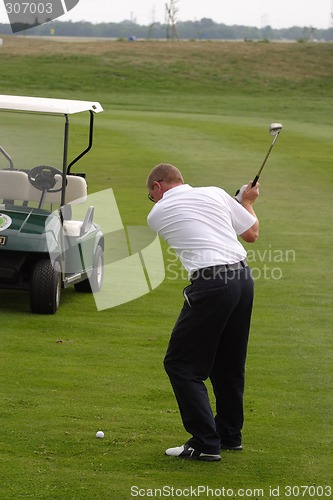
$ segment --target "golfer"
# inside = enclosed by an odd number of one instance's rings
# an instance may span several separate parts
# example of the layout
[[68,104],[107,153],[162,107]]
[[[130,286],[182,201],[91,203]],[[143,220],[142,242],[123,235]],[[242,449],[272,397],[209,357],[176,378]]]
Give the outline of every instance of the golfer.
[[[181,172],[171,164],[159,164],[150,173],[147,179],[148,196],[155,204],[148,216],[148,225],[172,247],[189,274],[190,285],[184,289],[184,305],[173,329],[164,361],[165,369],[169,377],[179,408],[183,424],[190,437],[184,445],[166,449],[166,455],[187,459],[210,461],[219,461],[221,450],[242,450],[244,374],[253,299],[253,280],[246,262],[246,251],[238,240],[237,235],[247,242],[255,242],[258,236],[259,223],[252,206],[259,194],[259,184],[254,187],[249,183],[242,196],[242,205],[219,187],[192,187],[184,182]],[[216,402],[216,416],[212,411],[204,381],[209,378],[212,384]]]

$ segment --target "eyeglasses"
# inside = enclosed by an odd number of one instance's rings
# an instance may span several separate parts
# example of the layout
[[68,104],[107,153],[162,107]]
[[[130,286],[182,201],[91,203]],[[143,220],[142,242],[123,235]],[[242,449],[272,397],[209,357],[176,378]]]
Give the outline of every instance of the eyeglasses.
[[[148,195],[148,199],[154,203],[155,203],[155,201],[151,194],[149,192]],[[163,179],[159,180],[153,181],[153,183],[157,182],[159,183],[163,182]],[[153,188],[151,189],[154,189],[155,185],[156,184],[153,184]]]

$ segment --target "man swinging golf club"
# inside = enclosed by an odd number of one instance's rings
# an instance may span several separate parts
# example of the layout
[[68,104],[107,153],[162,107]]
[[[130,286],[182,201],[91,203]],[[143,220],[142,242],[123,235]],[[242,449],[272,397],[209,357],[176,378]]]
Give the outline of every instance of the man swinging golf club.
[[[165,369],[170,379],[178,404],[183,424],[190,437],[183,445],[166,449],[166,455],[187,459],[193,459],[213,462],[221,459],[221,449],[242,450],[244,374],[253,299],[253,282],[250,270],[246,262],[246,251],[238,240],[239,235],[245,242],[256,242],[260,225],[252,207],[259,194],[259,183],[252,187],[252,181],[243,189],[240,204],[219,187],[192,187],[184,182],[181,172],[171,164],[159,164],[150,173],[147,179],[148,196],[155,204],[148,216],[148,224],[156,232],[173,248],[189,274],[190,285],[184,289],[184,305],[172,332],[164,362]],[[214,417],[204,381],[209,378],[212,382],[216,403],[216,413]]]

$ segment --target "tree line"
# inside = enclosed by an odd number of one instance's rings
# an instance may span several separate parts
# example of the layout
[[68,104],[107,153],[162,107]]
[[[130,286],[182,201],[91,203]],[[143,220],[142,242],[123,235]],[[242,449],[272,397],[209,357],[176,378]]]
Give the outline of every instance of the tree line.
[[[118,23],[99,23],[63,21],[53,21],[18,32],[19,26],[15,25],[15,33],[37,36],[50,36],[97,37],[134,40],[139,39],[169,39],[192,40],[251,40],[255,41],[264,40],[322,41],[327,42],[333,41],[333,28],[323,29],[318,29],[311,27],[293,27],[281,29],[274,29],[269,26],[260,28],[245,26],[219,24],[208,18],[204,18],[198,21],[177,22],[173,27],[167,24],[153,23],[149,26],[139,25],[131,21],[125,21]],[[10,24],[0,24],[0,34],[13,34]],[[22,29],[27,27],[21,25]]]

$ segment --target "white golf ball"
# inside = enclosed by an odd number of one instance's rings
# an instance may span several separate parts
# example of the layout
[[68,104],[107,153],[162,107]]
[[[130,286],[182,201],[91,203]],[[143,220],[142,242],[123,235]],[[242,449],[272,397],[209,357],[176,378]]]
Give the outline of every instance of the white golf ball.
[[102,431],[98,431],[96,434],[96,438],[104,438],[104,432]]

